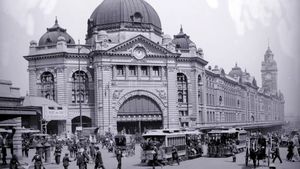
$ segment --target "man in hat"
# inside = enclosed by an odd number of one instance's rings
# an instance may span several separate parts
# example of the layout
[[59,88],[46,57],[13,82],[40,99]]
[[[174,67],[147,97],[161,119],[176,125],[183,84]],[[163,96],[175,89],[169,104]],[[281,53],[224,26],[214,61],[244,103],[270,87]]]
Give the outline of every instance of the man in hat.
[[122,156],[123,158],[121,149],[117,149],[116,156],[118,162],[117,169],[121,169],[122,161]]
[[175,160],[179,166],[180,165],[180,161],[179,160],[177,148],[176,149],[175,145],[173,145],[172,150],[172,156],[173,164]]
[[40,156],[37,150],[36,153],[32,160],[32,163],[34,160],[34,169],[42,169],[43,166],[41,154]]
[[95,147],[96,152],[95,161],[95,169],[100,169],[98,168],[105,169],[104,165],[103,164],[102,155],[99,149],[99,147]]
[[65,153],[65,155],[63,159],[63,163],[64,169],[68,169],[69,163],[70,162],[72,161],[69,159],[68,153]]

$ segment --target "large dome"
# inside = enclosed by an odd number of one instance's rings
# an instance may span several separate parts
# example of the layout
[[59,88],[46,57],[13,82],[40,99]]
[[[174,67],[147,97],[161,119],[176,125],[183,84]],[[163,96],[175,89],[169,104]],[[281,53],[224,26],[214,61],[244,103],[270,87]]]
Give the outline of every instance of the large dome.
[[157,33],[161,34],[161,22],[159,17],[153,7],[143,0],[104,0],[94,11],[91,16],[88,22],[88,38],[92,34],[96,27],[96,31],[103,30],[108,30],[124,28],[146,29],[153,30]]

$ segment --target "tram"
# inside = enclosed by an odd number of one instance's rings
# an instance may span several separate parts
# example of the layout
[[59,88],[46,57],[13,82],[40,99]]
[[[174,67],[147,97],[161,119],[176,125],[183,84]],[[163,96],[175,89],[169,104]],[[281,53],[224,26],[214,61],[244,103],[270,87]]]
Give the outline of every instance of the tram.
[[217,157],[232,156],[234,150],[236,154],[237,153],[244,151],[246,147],[247,131],[237,128],[230,128],[228,129],[219,129],[208,132],[208,142],[209,140],[208,147],[208,156],[211,157]]
[[170,164],[172,157],[172,147],[175,146],[177,150],[179,157],[183,160],[190,158],[198,157],[202,155],[201,142],[201,132],[195,131],[187,131],[177,130],[165,129],[163,130],[151,130],[143,134],[142,136],[144,140],[141,144],[142,149],[141,156],[141,163],[146,164],[150,164],[153,159],[153,150],[155,146],[158,150],[158,160],[162,163],[166,164]]

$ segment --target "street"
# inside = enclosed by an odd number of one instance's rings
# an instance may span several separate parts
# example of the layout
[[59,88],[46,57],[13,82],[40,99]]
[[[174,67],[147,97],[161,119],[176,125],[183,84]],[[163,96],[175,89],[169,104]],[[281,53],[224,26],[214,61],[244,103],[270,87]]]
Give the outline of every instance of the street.
[[[180,162],[180,167],[176,164],[169,166],[164,166],[163,169],[191,169],[195,168],[214,169],[248,169],[253,168],[253,163],[251,160],[248,167],[245,166],[245,152],[236,155],[237,159],[236,163],[232,162],[232,157],[224,158],[214,158],[202,157],[195,159]],[[136,145],[136,152],[135,156],[122,158],[122,168],[127,169],[148,169],[153,168],[150,166],[144,166],[140,165],[140,153],[141,149],[139,145]],[[287,148],[280,148],[280,152],[283,162],[281,165],[278,159],[275,162],[276,169],[300,169],[300,162],[289,162],[285,159],[287,151]],[[106,169],[117,169],[117,161],[113,153],[108,153],[106,149],[100,149],[104,163]],[[51,164],[45,164],[45,169],[63,169],[62,162],[58,165],[54,163],[53,150],[51,153]],[[28,168],[33,169],[31,160],[36,150],[31,149],[30,151],[29,158],[24,158],[25,163],[31,164]],[[74,169],[78,168],[76,165],[76,161],[71,160],[74,162],[71,162],[69,168]],[[268,167],[266,162],[260,162],[259,168],[263,169]],[[88,169],[94,168],[93,162],[88,163]],[[67,151],[66,147],[64,147],[62,155],[66,153]],[[160,168],[158,165],[156,168]],[[62,161],[63,156],[61,158]]]

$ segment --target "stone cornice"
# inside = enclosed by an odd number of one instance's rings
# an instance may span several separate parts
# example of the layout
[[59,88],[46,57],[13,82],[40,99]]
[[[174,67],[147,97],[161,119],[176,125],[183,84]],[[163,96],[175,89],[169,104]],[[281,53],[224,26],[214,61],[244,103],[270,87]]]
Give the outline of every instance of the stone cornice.
[[53,58],[57,58],[61,57],[68,58],[79,58],[77,57],[85,58],[89,56],[89,54],[79,53],[81,54],[75,53],[70,53],[62,52],[59,52],[55,53],[44,54],[36,55],[31,55],[23,56],[27,61],[36,60],[46,59]]
[[208,61],[205,60],[199,57],[179,57],[178,56],[177,61],[186,61],[190,62],[194,61],[199,63],[203,65],[204,66],[208,64]]

